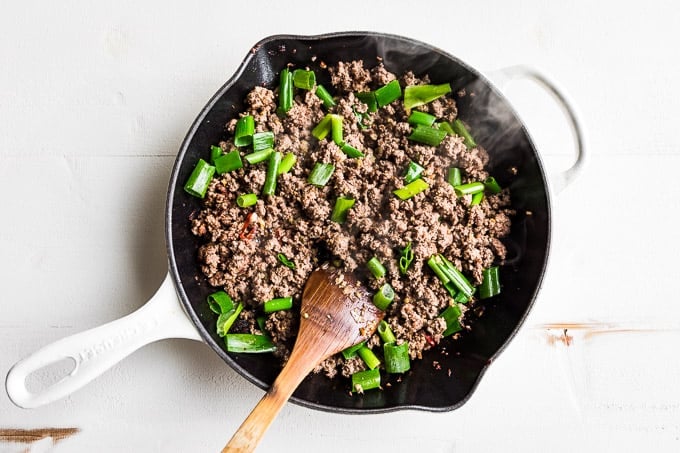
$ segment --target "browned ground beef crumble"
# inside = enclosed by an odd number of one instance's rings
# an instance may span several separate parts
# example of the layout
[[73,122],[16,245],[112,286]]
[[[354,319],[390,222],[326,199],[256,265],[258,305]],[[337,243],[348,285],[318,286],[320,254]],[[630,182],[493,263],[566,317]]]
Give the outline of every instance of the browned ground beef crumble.
[[[328,68],[338,104],[334,112],[344,117],[344,140],[364,153],[364,159],[348,158],[330,138],[318,141],[310,132],[327,113],[318,97],[311,91],[296,90],[294,105],[285,117],[276,114],[277,92],[257,86],[246,97],[247,108],[241,115],[253,115],[257,131],[274,131],[277,151],[295,153],[298,161],[291,171],[278,177],[276,195],[261,198],[252,209],[239,208],[234,200],[242,193],[261,193],[267,164],[251,165],[213,178],[202,209],[192,220],[192,232],[206,241],[199,251],[200,268],[210,284],[225,291],[246,306],[234,328],[241,332],[260,333],[255,319],[265,301],[277,297],[294,296],[294,310],[268,314],[265,327],[283,361],[287,359],[297,330],[301,293],[309,274],[326,259],[358,276],[374,292],[387,281],[395,290],[395,297],[385,316],[399,342],[408,341],[411,359],[421,358],[422,352],[438,344],[447,325],[439,315],[452,300],[425,261],[434,254],[442,253],[476,285],[481,283],[482,270],[505,258],[506,249],[500,239],[510,232],[510,196],[507,189],[496,195],[488,194],[478,206],[470,206],[471,196],[457,198],[446,178],[449,167],[460,167],[464,182],[485,180],[488,153],[480,147],[467,149],[460,137],[448,135],[437,148],[408,141],[411,128],[401,99],[367,115],[361,130],[355,112],[366,113],[367,107],[355,97],[355,93],[375,89],[398,77],[380,65],[367,70],[361,61],[352,61]],[[404,186],[404,172],[411,159],[425,168],[422,177],[431,187],[407,201],[400,200],[392,191]],[[339,371],[344,377],[365,368],[360,358],[348,359],[336,354],[316,368],[333,378]],[[418,108],[449,122],[458,115],[454,99],[444,97]],[[306,182],[315,162],[333,163],[336,168],[328,184],[320,188]],[[357,200],[343,225],[329,220],[337,196],[351,197]],[[415,259],[405,276],[398,269],[399,251],[412,240]],[[387,269],[386,277],[377,280],[366,271],[365,263],[375,255]],[[247,215],[255,211],[256,234],[251,241],[238,238]],[[429,82],[409,72],[399,78],[402,87]],[[296,269],[290,269],[277,260],[279,252],[295,262]],[[232,139],[219,143],[224,151],[235,149]],[[233,133],[237,118],[227,123],[228,132]],[[379,345],[379,337],[374,334],[367,345]]]

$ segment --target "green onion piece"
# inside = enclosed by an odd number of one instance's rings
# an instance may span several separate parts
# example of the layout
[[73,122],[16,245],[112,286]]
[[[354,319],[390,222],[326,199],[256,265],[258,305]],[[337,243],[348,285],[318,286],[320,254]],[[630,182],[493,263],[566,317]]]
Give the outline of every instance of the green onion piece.
[[434,123],[436,119],[436,116],[424,112],[418,111],[412,111],[408,118],[408,123],[415,126],[420,125],[431,127]]
[[359,356],[360,356],[370,370],[377,368],[380,364],[380,360],[377,357],[373,351],[364,345],[356,351]]
[[289,172],[295,164],[297,159],[296,155],[290,151],[283,157],[279,165],[278,172],[279,175]]
[[215,172],[215,167],[209,164],[201,158],[199,160],[192,172],[185,185],[184,190],[191,195],[201,198],[204,198],[206,192]]
[[319,140],[321,140],[325,138],[331,130],[331,114],[327,114],[312,131],[312,135]]
[[479,295],[480,299],[484,299],[492,297],[500,293],[501,292],[499,276],[499,270],[498,266],[494,266],[487,269],[483,270],[482,275],[482,282],[479,288]]
[[369,270],[375,278],[379,278],[383,277],[386,273],[386,269],[378,259],[374,256],[366,264]]
[[293,78],[292,74],[288,68],[284,68],[280,73],[279,98],[279,106],[277,111],[281,114],[285,114],[289,111],[293,104]]
[[295,87],[300,89],[311,90],[314,86],[316,82],[315,75],[313,71],[304,70],[300,69],[296,69],[293,73],[293,83]]
[[331,216],[331,220],[338,223],[343,223],[346,221],[347,215],[349,211],[355,204],[355,200],[351,198],[339,197],[336,200]]
[[216,324],[216,331],[219,337],[223,337],[226,335],[233,324],[243,309],[243,305],[240,302],[233,310],[223,313],[218,317]]
[[250,115],[242,117],[238,119],[235,129],[234,145],[239,147],[251,145],[252,141],[252,137],[254,133],[254,118]]
[[451,135],[457,135],[453,129],[450,123],[445,121],[442,121],[438,123],[439,129],[444,131],[448,134]]
[[404,178],[406,183],[410,183],[419,178],[424,170],[424,168],[414,161],[410,161]]
[[347,348],[342,351],[342,354],[345,359],[349,359],[354,357],[357,355],[357,351],[362,347],[365,345],[365,340],[361,342]]
[[277,256],[278,259],[282,264],[291,269],[295,269],[296,267],[295,263],[287,258],[284,254],[280,253]]
[[380,372],[378,368],[376,369],[361,371],[355,373],[351,375],[352,387],[352,391],[359,393],[364,393],[364,391],[380,387]]
[[422,105],[426,104],[438,98],[451,92],[451,87],[449,83],[438,85],[421,85],[407,86],[404,91],[404,106],[406,110]]
[[268,159],[274,151],[271,147],[267,149],[258,151],[248,154],[243,157],[248,163],[254,165],[262,162]]
[[445,331],[443,332],[443,336],[448,336],[463,329],[459,319],[461,315],[461,310],[457,304],[453,304],[446,308],[439,316],[445,319],[447,327]]
[[315,94],[320,98],[323,103],[325,107],[329,109],[335,106],[336,104],[333,98],[329,92],[322,85],[318,85]]
[[226,292],[222,291],[218,291],[207,296],[207,301],[211,310],[217,314],[227,313],[234,309],[234,305],[232,299]]
[[249,193],[247,194],[242,194],[238,196],[236,201],[238,206],[242,208],[248,207],[252,206],[256,204],[258,200],[258,198],[257,194],[253,193]]
[[263,309],[265,313],[271,313],[276,311],[287,310],[292,309],[292,296],[288,296],[290,297],[277,298],[269,300],[264,303],[264,307]]
[[442,254],[435,254],[428,260],[428,264],[439,278],[445,286],[450,282],[460,291],[469,298],[474,294],[475,289],[461,272],[449,261]]
[[335,165],[322,163],[317,162],[310,173],[308,180],[309,183],[318,187],[323,187],[330,179],[334,171]]
[[402,91],[401,87],[398,80],[394,80],[376,90],[375,91],[375,95],[376,101],[379,107],[387,105],[401,97]]
[[362,102],[368,106],[367,112],[376,112],[378,108],[376,97],[375,93],[371,91],[367,92],[360,92],[356,93],[356,97]]
[[259,316],[257,317],[256,318],[256,322],[260,331],[261,331],[263,335],[266,335],[266,317],[264,316]]
[[469,302],[470,298],[462,292],[458,292],[454,297],[454,300],[455,302],[464,304],[468,302]]
[[448,171],[447,180],[450,185],[454,187],[458,186],[462,184],[462,174],[460,169],[456,167],[451,167]]
[[386,321],[382,320],[377,327],[377,331],[381,338],[384,343],[392,343],[396,342],[396,338],[388,323]]
[[473,148],[477,146],[475,141],[468,130],[460,119],[455,119],[451,124],[452,127],[456,134],[464,138],[465,145],[469,148]]
[[470,195],[480,192],[484,191],[485,187],[483,183],[479,182],[472,182],[470,183],[454,186],[454,190],[457,196]]
[[410,359],[408,351],[408,341],[398,345],[395,343],[388,343],[384,344],[383,348],[386,372],[391,373],[404,373],[410,369]]
[[395,296],[394,290],[389,283],[385,283],[373,297],[373,302],[375,306],[381,310],[385,311],[389,305],[393,300]]
[[484,186],[487,191],[493,194],[498,194],[501,190],[501,188],[498,183],[493,176],[489,176],[484,182]]
[[226,154],[221,155],[214,160],[215,167],[216,169],[216,173],[221,174],[239,169],[243,167],[243,165],[240,154],[238,150],[234,150]]
[[254,133],[252,139],[253,151],[259,151],[264,150],[269,148],[273,148],[274,144],[274,139],[275,137],[273,131],[266,131]]
[[483,199],[484,197],[484,192],[478,192],[474,194],[473,193],[470,205],[471,206],[479,205]]
[[402,188],[393,191],[394,194],[398,196],[402,200],[406,200],[412,197],[429,188],[429,185],[423,180],[419,178],[413,181]]
[[276,351],[276,347],[272,341],[265,335],[260,335],[240,333],[233,334],[226,334],[225,341],[227,347],[227,351],[237,353],[267,353]]
[[364,154],[360,151],[354,147],[346,143],[340,146],[340,147],[344,154],[345,153],[348,157],[353,158],[359,158],[364,157]]
[[342,146],[344,144],[343,135],[343,116],[335,114],[331,114],[331,135],[333,140],[338,146]]
[[276,151],[271,154],[269,158],[266,174],[265,180],[262,191],[263,195],[271,195],[275,194],[278,173],[278,169],[281,161],[282,156],[280,152]]
[[212,145],[211,148],[211,164],[215,164],[216,159],[221,156],[223,152],[221,147]]
[[404,275],[406,274],[409,267],[414,258],[414,253],[412,249],[412,243],[408,242],[407,246],[400,252],[401,256],[399,260],[399,264],[400,272]]
[[435,128],[421,125],[417,125],[412,131],[411,135],[408,136],[408,139],[417,142],[432,146],[438,146],[443,140],[447,136],[446,132]]

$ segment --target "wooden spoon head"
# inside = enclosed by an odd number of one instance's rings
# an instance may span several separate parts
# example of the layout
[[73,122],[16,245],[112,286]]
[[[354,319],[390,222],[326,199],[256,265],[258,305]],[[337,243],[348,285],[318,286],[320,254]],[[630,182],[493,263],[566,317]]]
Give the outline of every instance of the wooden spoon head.
[[344,349],[367,339],[373,334],[385,313],[375,306],[367,289],[356,280],[352,274],[343,272],[336,268],[324,265],[313,272],[306,283],[302,298],[300,324],[297,341],[294,350],[303,347],[317,350],[320,361]]

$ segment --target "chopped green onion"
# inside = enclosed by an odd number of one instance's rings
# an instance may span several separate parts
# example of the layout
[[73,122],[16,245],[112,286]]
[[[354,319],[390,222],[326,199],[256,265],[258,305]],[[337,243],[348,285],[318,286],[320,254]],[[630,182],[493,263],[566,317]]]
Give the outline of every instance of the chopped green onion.
[[248,163],[252,165],[260,163],[268,159],[274,151],[271,147],[267,149],[258,151],[248,154],[243,157]]
[[410,183],[419,178],[424,170],[424,168],[414,161],[410,161],[404,178],[406,183]]
[[473,182],[454,186],[454,190],[457,196],[470,195],[474,194],[478,192],[483,192],[485,187],[483,183],[479,182]]
[[385,283],[373,297],[373,302],[376,307],[384,311],[386,310],[389,305],[394,299],[395,295],[394,291],[390,284]]
[[408,118],[408,123],[415,126],[420,125],[431,127],[434,123],[436,119],[436,116],[424,112],[418,111],[412,111]]
[[331,135],[333,140],[338,146],[342,146],[344,144],[343,135],[343,116],[335,114],[331,114]]
[[272,131],[265,131],[261,132],[254,133],[252,139],[253,151],[259,151],[264,150],[269,148],[273,148],[275,135]]
[[381,338],[384,343],[391,343],[396,342],[396,338],[388,323],[386,321],[382,320],[377,327],[377,331]]
[[393,193],[398,196],[402,200],[406,200],[416,195],[429,188],[429,185],[423,180],[419,178],[413,181],[402,188],[394,190]]
[[283,157],[279,165],[278,172],[279,175],[289,172],[295,164],[297,159],[296,155],[290,151]]
[[407,86],[404,91],[404,106],[406,110],[422,105],[426,104],[434,100],[451,92],[451,87],[449,83],[438,85],[419,85]]
[[209,164],[201,158],[199,160],[192,172],[185,185],[184,190],[191,195],[201,198],[204,198],[206,192],[215,172],[215,167]]
[[219,337],[223,337],[226,335],[233,324],[243,309],[243,306],[240,302],[236,307],[228,312],[221,313],[218,318],[216,324],[216,331]]
[[276,347],[272,341],[265,335],[260,335],[240,333],[233,334],[226,334],[225,341],[227,347],[227,351],[237,353],[267,353],[276,351]]
[[218,291],[207,296],[207,301],[211,310],[217,314],[226,313],[234,309],[234,305],[232,299],[226,292],[222,291]]
[[347,215],[349,211],[354,205],[356,201],[352,198],[338,197],[336,200],[331,216],[331,220],[338,223],[343,223],[346,221]]
[[482,282],[479,288],[479,295],[480,299],[484,299],[492,297],[500,293],[501,292],[499,276],[499,270],[498,266],[494,266],[487,269],[483,270],[482,275]]
[[250,193],[246,194],[242,194],[238,196],[236,201],[238,206],[242,208],[252,206],[256,204],[258,200],[258,198],[257,194],[253,193]]
[[465,145],[469,148],[473,148],[477,146],[475,141],[466,127],[460,119],[455,119],[451,124],[452,127],[456,134],[464,138]]
[[445,121],[442,121],[438,123],[439,129],[445,131],[447,134],[452,135],[457,135],[453,129],[450,123]]
[[380,107],[387,105],[401,97],[402,91],[401,87],[398,80],[394,80],[378,89],[374,92],[377,104]]
[[462,174],[460,169],[456,167],[451,167],[448,172],[447,179],[447,180],[450,185],[454,187],[458,186],[462,184]]
[[384,344],[383,348],[386,372],[391,373],[404,373],[410,369],[410,359],[408,351],[409,345],[407,341],[399,345],[395,343],[388,343]]
[[376,112],[378,107],[375,93],[371,91],[367,92],[360,92],[356,93],[356,97],[362,102],[368,106],[368,112]]
[[471,201],[470,206],[475,206],[480,204],[484,197],[484,192],[478,192],[474,194],[473,193]]
[[379,278],[383,277],[386,273],[386,269],[378,259],[374,256],[368,261],[366,265],[371,273],[375,278]]
[[279,106],[277,111],[281,114],[285,114],[289,111],[293,104],[293,78],[292,74],[288,68],[284,68],[280,73],[279,98]]
[[461,310],[457,304],[455,304],[447,307],[439,316],[445,319],[447,327],[442,335],[444,336],[448,336],[463,329],[459,319],[461,315]]
[[435,128],[421,125],[417,125],[412,131],[411,135],[408,136],[408,139],[417,142],[432,146],[438,146],[443,140],[447,136],[446,132]]
[[269,158],[268,163],[265,180],[262,191],[263,195],[272,195],[275,193],[278,173],[278,169],[281,161],[282,156],[280,152],[276,151],[271,154]]
[[254,119],[252,115],[248,115],[240,118],[239,119],[236,124],[235,131],[234,144],[239,147],[251,145],[252,141],[252,137],[254,133]]
[[356,351],[359,356],[360,356],[370,370],[377,368],[380,364],[380,360],[377,357],[373,351],[364,345]]
[[215,165],[215,160],[223,154],[223,151],[221,147],[212,145],[211,148],[211,163]]
[[216,173],[221,174],[239,169],[243,167],[243,165],[240,154],[238,150],[234,150],[230,152],[217,157],[214,161]]
[[364,154],[360,151],[354,147],[346,143],[345,143],[340,147],[342,151],[342,152],[346,154],[348,157],[353,158],[359,158],[364,157]]
[[266,317],[264,316],[259,316],[257,317],[256,318],[256,322],[260,331],[262,332],[262,334],[266,335]]
[[406,274],[409,267],[414,258],[414,253],[412,249],[412,243],[408,242],[407,246],[400,252],[401,255],[399,260],[399,264],[400,272],[404,275]]
[[[445,286],[449,283],[451,283],[468,298],[474,293],[475,289],[461,272],[449,261],[442,254],[435,254],[428,260],[428,264]],[[451,292],[450,288],[446,288]]]
[[313,71],[304,70],[300,69],[296,69],[293,73],[293,83],[295,87],[300,89],[311,90],[314,86],[316,81],[315,74]]
[[318,187],[323,187],[330,179],[334,171],[335,166],[331,164],[321,163],[317,162],[310,173],[308,180],[309,183]]
[[325,107],[329,109],[335,106],[336,104],[333,98],[329,92],[322,85],[318,85],[315,94],[320,98],[323,103]]
[[269,300],[264,303],[263,309],[265,313],[271,313],[276,311],[287,310],[292,309],[292,296],[288,296],[290,297],[277,298]]
[[501,190],[501,188],[498,183],[493,176],[489,176],[484,182],[484,186],[487,191],[493,194],[498,194]]
[[378,367],[376,369],[361,371],[355,373],[351,375],[352,387],[352,391],[359,393],[364,393],[364,391],[380,387],[380,373]]
[[454,296],[454,300],[455,302],[464,304],[468,302],[470,297],[466,296],[463,292],[459,292]]
[[277,256],[278,260],[287,267],[291,269],[295,269],[296,267],[295,263],[287,258],[284,254],[280,253]]
[[347,348],[342,351],[342,354],[345,359],[349,359],[354,357],[357,355],[357,351],[362,347],[365,345],[365,340],[361,342]]
[[319,123],[319,124],[312,129],[312,135],[319,140],[321,140],[325,138],[331,130],[331,114],[327,114]]

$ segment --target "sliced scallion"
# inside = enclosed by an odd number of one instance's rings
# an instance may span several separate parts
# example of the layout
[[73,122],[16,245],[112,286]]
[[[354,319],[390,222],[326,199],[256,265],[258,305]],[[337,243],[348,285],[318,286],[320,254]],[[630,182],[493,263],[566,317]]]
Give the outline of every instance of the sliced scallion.
[[234,305],[232,299],[226,292],[222,291],[218,291],[207,296],[207,300],[210,309],[218,315],[229,312],[234,309]]
[[289,152],[283,156],[279,165],[278,172],[279,175],[287,173],[292,169],[296,162],[297,158],[295,154],[291,152]]
[[389,305],[393,300],[395,296],[394,291],[390,284],[386,283],[382,285],[378,292],[375,293],[373,297],[373,302],[375,306],[381,310],[385,311]]
[[479,205],[484,198],[484,192],[482,191],[483,192],[478,192],[473,194],[471,199],[470,206],[474,206]]
[[215,167],[200,158],[184,186],[184,190],[191,195],[200,198],[204,198],[206,192],[215,172]]
[[462,177],[461,170],[457,167],[451,167],[448,171],[447,180],[450,185],[454,187],[458,186],[462,184]]
[[453,129],[450,123],[445,121],[442,121],[436,124],[439,126],[439,129],[445,131],[447,134],[452,135],[457,135]]
[[338,223],[343,223],[346,221],[349,210],[353,207],[356,201],[352,198],[338,197],[336,200],[331,216],[331,220]]
[[286,114],[291,108],[293,104],[293,78],[292,74],[288,68],[284,68],[280,73],[279,96],[279,106],[277,110],[279,114]]
[[250,145],[252,142],[252,137],[254,133],[254,119],[252,115],[248,115],[240,118],[239,119],[236,124],[234,142],[235,146],[241,147]]
[[331,131],[331,126],[332,118],[331,114],[327,114],[319,123],[319,124],[312,129],[312,135],[319,140],[323,140]]
[[275,193],[278,174],[278,170],[282,157],[281,153],[275,150],[270,156],[268,160],[266,175],[262,191],[263,195],[272,195]]
[[445,131],[431,127],[421,125],[417,125],[412,131],[408,138],[410,140],[432,146],[438,146],[443,140],[447,135]]
[[264,303],[263,310],[266,313],[270,313],[283,310],[288,310],[292,308],[292,298],[290,295],[289,297],[277,298],[269,300]]
[[295,87],[300,89],[311,90],[314,86],[316,82],[315,73],[311,71],[301,69],[297,69],[293,71],[293,83]]
[[248,163],[252,165],[260,163],[266,161],[274,151],[272,148],[262,150],[258,151],[248,154],[243,157]]
[[382,320],[377,327],[377,331],[381,338],[384,343],[391,343],[396,342],[396,338],[388,323],[386,321]]
[[500,293],[501,292],[499,274],[499,270],[498,266],[494,266],[483,270],[482,275],[482,282],[478,289],[479,289],[479,295],[480,299],[484,299],[492,297]]
[[[430,267],[445,286],[450,283],[453,285],[469,299],[474,293],[475,287],[471,285],[468,279],[449,261],[442,254],[436,254],[428,259],[428,264]],[[447,286],[447,290],[451,291]]]
[[330,179],[335,169],[335,165],[317,162],[310,173],[308,180],[309,183],[318,187],[324,187]]
[[364,157],[364,155],[361,151],[350,145],[346,143],[345,143],[340,146],[340,147],[343,153],[345,153],[348,157],[353,158],[359,158]]
[[464,138],[465,145],[469,148],[473,148],[477,146],[475,141],[470,133],[464,124],[460,119],[455,119],[451,124],[452,127],[456,134]]
[[338,146],[342,146],[344,144],[343,135],[343,116],[335,114],[331,114],[331,135],[333,140]]
[[262,335],[239,333],[225,335],[225,342],[227,347],[227,351],[237,353],[267,353],[276,351],[276,347],[272,341],[267,336]]
[[239,169],[243,167],[243,165],[239,151],[236,149],[226,154],[223,154],[219,156],[214,160],[214,164],[216,169],[216,173],[221,174]]
[[216,324],[216,331],[219,336],[224,337],[228,332],[231,327],[243,309],[243,305],[239,302],[236,307],[231,310],[227,312],[222,313],[218,318]]
[[359,356],[360,356],[370,370],[377,368],[380,364],[380,361],[372,350],[364,345],[356,351]]
[[377,104],[380,107],[387,105],[396,100],[402,95],[402,90],[398,80],[392,80],[392,81],[374,91]]
[[368,390],[380,387],[380,380],[381,376],[378,368],[374,368],[376,369],[361,371],[357,372],[351,375],[352,387],[352,392],[363,393]]
[[256,204],[258,200],[258,198],[257,194],[253,193],[250,193],[246,194],[242,194],[238,196],[236,201],[238,206],[242,208],[252,206]]
[[442,335],[448,336],[463,329],[462,328],[459,319],[461,315],[461,310],[457,304],[454,304],[447,307],[439,316],[444,318],[447,327]]
[[365,341],[361,342],[347,348],[342,351],[342,354],[345,359],[350,359],[356,356],[358,351],[361,347],[365,345]]
[[405,174],[404,178],[406,183],[410,183],[419,178],[424,170],[424,168],[414,161],[410,161]]
[[291,269],[295,269],[296,267],[295,263],[287,258],[284,254],[280,253],[277,256],[277,258],[282,264]]
[[329,109],[335,106],[336,104],[331,94],[327,91],[325,87],[321,85],[318,85],[315,93],[321,100],[326,108]]
[[211,146],[211,162],[214,166],[215,160],[223,154],[223,151],[221,147],[212,145],[214,146]]
[[414,125],[422,125],[432,127],[436,119],[436,116],[424,112],[418,111],[412,111],[407,120],[409,124]]
[[410,359],[408,351],[409,345],[407,341],[399,345],[393,342],[384,344],[383,348],[385,364],[385,371],[388,373],[404,373],[410,369]]
[[400,272],[404,275],[406,274],[409,267],[414,258],[414,253],[412,249],[412,243],[410,241],[403,250],[401,249],[399,263]]
[[417,85],[407,86],[404,90],[404,107],[407,109],[411,109],[418,106],[426,104],[434,100],[451,92],[451,87],[449,83],[437,85]]
[[393,193],[398,196],[401,200],[405,200],[409,199],[414,196],[429,188],[429,184],[420,178],[413,181],[402,188],[394,190]]
[[463,184],[454,186],[454,190],[457,196],[470,195],[480,192],[483,192],[485,187],[482,182],[470,182],[472,183]]
[[261,132],[257,132],[253,134],[252,141],[253,151],[257,151],[264,150],[269,148],[273,148],[274,144],[275,134],[271,131],[265,131]]
[[360,92],[356,93],[356,97],[362,102],[366,104],[368,108],[367,111],[370,112],[376,112],[378,108],[376,97],[374,92],[370,91],[368,92]]
[[386,269],[378,259],[374,256],[368,261],[366,265],[369,270],[375,278],[379,278],[383,277],[386,273]]
[[501,190],[501,188],[496,180],[493,176],[490,176],[485,179],[484,184],[486,191],[491,192],[489,193],[495,194],[499,193]]

